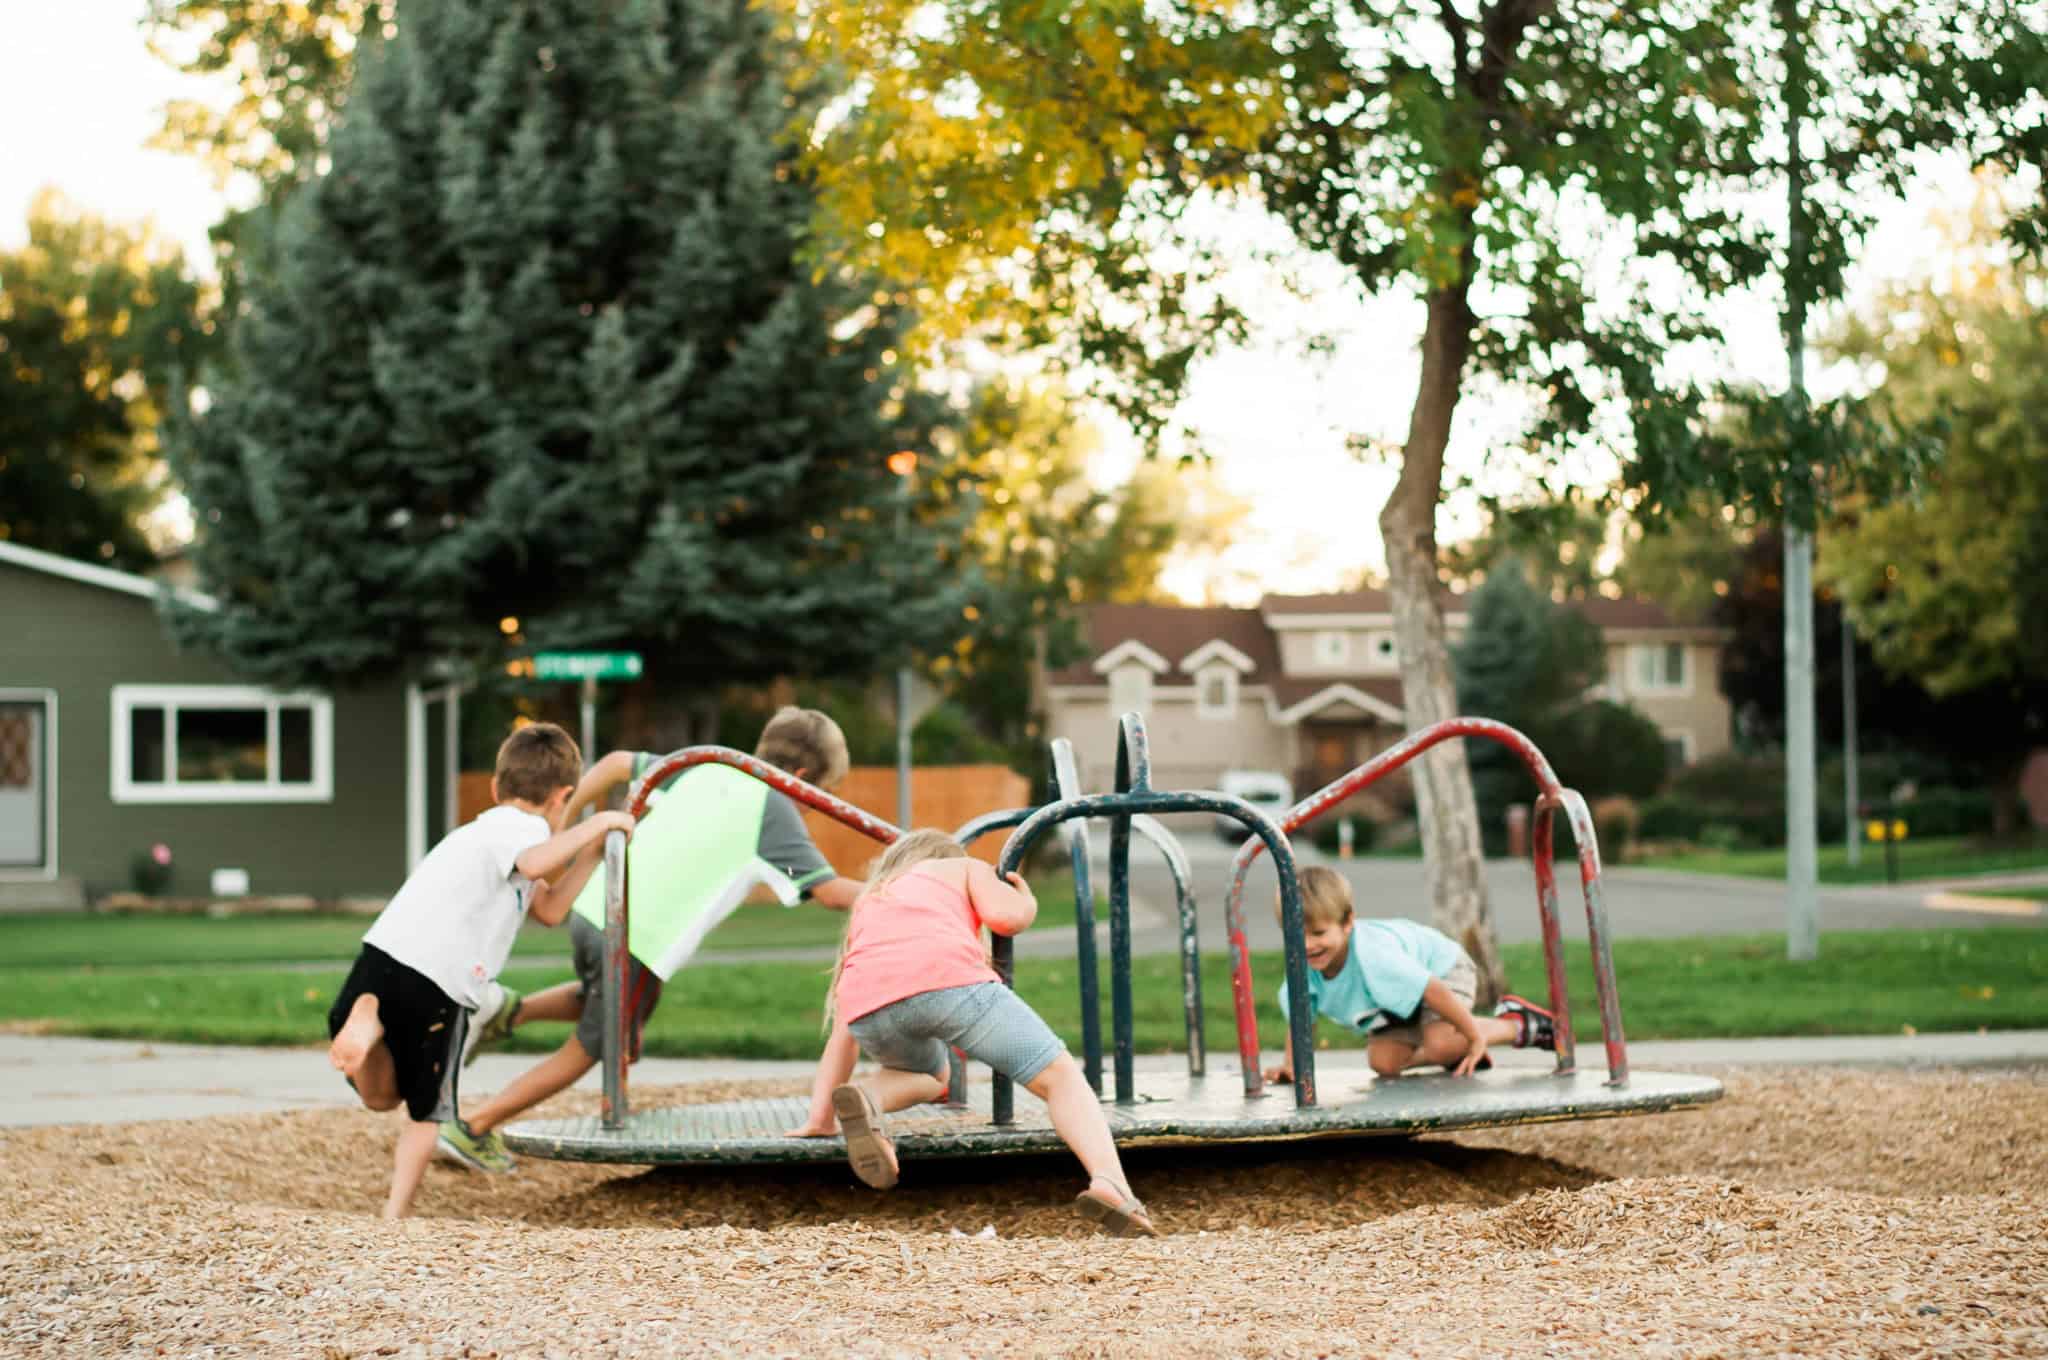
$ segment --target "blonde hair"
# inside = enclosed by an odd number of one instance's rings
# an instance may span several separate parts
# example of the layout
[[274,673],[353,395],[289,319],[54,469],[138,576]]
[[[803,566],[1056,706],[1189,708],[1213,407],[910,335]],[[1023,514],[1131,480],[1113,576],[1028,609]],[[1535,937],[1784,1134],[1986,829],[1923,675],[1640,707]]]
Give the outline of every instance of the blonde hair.
[[[857,911],[862,902],[918,863],[930,861],[968,858],[968,852],[953,836],[941,830],[925,828],[907,832],[889,845],[869,866],[867,881],[853,908]],[[823,1018],[822,1032],[830,1033],[836,1010],[836,988],[846,955],[846,945],[853,921],[853,912],[849,910],[832,976]]]
[[[1341,874],[1325,866],[1311,866],[1300,870],[1297,875],[1297,884],[1301,899],[1305,927],[1316,927],[1343,923],[1352,917],[1354,908],[1350,884]],[[1281,908],[1276,896],[1276,915]]]
[[819,788],[831,789],[844,780],[851,764],[845,736],[835,720],[820,710],[785,706],[772,715],[763,729],[754,753],[757,758],[792,773],[802,770],[804,778]]
[[552,723],[538,722],[519,727],[502,742],[495,760],[494,779],[499,799],[544,804],[558,789],[575,786],[581,774],[581,756],[576,742],[560,727]]

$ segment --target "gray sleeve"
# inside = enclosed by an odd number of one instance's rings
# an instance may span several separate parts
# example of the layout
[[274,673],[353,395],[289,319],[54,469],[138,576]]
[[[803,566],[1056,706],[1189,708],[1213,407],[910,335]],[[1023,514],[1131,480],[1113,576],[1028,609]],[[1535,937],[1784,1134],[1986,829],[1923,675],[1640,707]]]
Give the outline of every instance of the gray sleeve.
[[759,858],[787,875],[799,890],[806,892],[812,887],[838,875],[811,839],[796,804],[781,792],[769,789],[764,803],[757,852]]

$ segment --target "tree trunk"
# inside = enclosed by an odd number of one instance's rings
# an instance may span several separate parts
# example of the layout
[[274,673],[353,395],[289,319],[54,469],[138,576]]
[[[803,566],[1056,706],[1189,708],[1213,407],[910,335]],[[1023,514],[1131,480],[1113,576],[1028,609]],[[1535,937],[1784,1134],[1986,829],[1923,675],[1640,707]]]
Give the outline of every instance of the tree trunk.
[[[1440,602],[1435,519],[1452,416],[1457,404],[1474,321],[1462,284],[1429,295],[1420,378],[1399,479],[1381,514],[1407,727],[1412,732],[1458,713]],[[1506,986],[1487,897],[1477,810],[1462,740],[1438,745],[1413,764],[1426,879],[1432,895],[1434,924],[1466,948],[1479,972],[1479,1005],[1488,1008]]]

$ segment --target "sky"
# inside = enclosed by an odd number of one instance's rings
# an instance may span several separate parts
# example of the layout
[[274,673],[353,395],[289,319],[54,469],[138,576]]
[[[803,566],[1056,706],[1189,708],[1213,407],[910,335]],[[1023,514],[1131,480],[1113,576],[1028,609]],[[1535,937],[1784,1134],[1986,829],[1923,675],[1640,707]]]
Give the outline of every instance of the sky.
[[[1213,463],[1217,483],[1252,506],[1232,545],[1216,559],[1173,561],[1162,584],[1180,596],[1249,605],[1265,594],[1341,589],[1384,564],[1376,517],[1396,475],[1391,465],[1363,462],[1347,451],[1347,435],[1397,440],[1405,430],[1417,378],[1421,304],[1407,298],[1360,299],[1334,265],[1309,260],[1310,297],[1299,300],[1267,286],[1256,266],[1247,266],[1242,287],[1259,328],[1256,340],[1200,364],[1179,415]],[[47,184],[103,217],[130,222],[148,219],[183,246],[195,269],[212,270],[206,231],[230,202],[194,159],[146,147],[171,99],[222,100],[222,87],[176,73],[149,52],[140,30],[140,0],[0,0],[0,126],[11,131],[0,151],[0,247],[22,243],[29,201]],[[1968,167],[1934,161],[1923,167],[1906,201],[1885,212],[1854,276],[1850,306],[1881,280],[1924,273],[1938,265],[1943,244],[1926,225],[1935,209],[1969,201]],[[1786,371],[1774,297],[1757,295],[1731,301],[1720,317],[1731,336],[1723,374],[1781,387]],[[1521,406],[1514,394],[1467,389],[1449,452],[1452,470],[1486,474],[1488,449],[1517,431]],[[1143,450],[1105,415],[1105,442],[1093,471],[1108,484],[1124,477]],[[1450,542],[1477,531],[1481,521],[1472,504],[1452,499],[1439,523],[1440,536]],[[1242,212],[1227,227],[1251,249],[1273,243],[1278,227]],[[1304,359],[1298,340],[1313,332],[1334,338],[1328,357]],[[1848,378],[1821,373],[1813,379],[1821,395]],[[1597,481],[1603,469],[1588,466],[1567,471]]]

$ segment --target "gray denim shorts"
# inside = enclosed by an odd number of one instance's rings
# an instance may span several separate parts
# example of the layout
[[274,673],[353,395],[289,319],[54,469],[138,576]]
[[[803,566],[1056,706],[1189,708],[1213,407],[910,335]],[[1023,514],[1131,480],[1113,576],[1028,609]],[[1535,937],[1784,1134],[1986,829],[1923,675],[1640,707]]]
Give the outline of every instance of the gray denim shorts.
[[893,1003],[850,1022],[849,1032],[869,1056],[889,1068],[933,1074],[945,1079],[948,1074],[947,1046],[957,1046],[970,1058],[989,1065],[1022,1085],[1031,1082],[1067,1050],[1039,1015],[1006,986],[997,982],[985,982],[920,993]]

